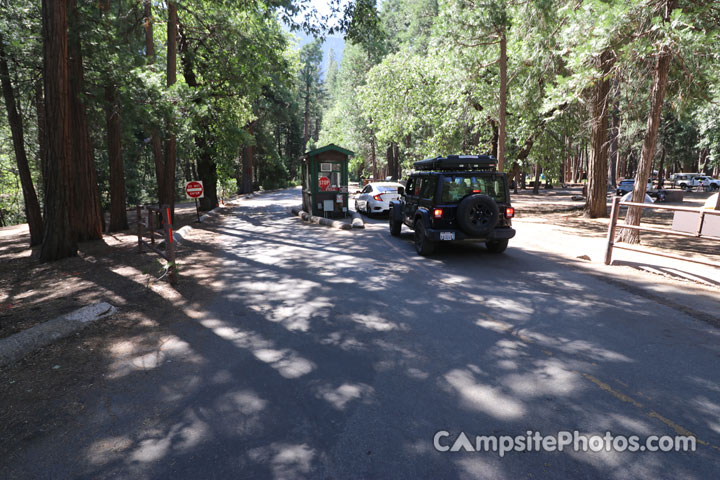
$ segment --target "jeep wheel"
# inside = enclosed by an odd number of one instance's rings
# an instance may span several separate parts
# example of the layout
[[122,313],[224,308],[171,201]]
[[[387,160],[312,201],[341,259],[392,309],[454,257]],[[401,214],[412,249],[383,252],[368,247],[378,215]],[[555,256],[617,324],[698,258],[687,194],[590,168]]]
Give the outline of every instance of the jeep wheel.
[[401,232],[402,224],[402,222],[393,219],[393,213],[392,209],[390,209],[389,214],[389,220],[390,234],[393,236],[399,236]]
[[491,197],[481,194],[475,194],[465,198],[460,202],[457,212],[457,220],[462,230],[469,235],[478,236],[483,236],[489,234],[493,229],[497,223],[499,218],[499,212],[497,204]]
[[434,252],[435,248],[435,242],[428,239],[425,232],[425,228],[421,219],[415,222],[415,245],[417,253],[422,256],[429,256]]
[[506,249],[508,245],[508,239],[500,239],[486,242],[486,246],[488,251],[496,254],[503,253]]

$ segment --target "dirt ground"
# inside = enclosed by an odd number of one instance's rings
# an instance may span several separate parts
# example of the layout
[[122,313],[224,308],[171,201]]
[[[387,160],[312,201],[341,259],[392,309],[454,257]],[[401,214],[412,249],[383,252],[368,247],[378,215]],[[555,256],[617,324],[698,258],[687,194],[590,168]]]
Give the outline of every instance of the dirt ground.
[[[86,305],[107,299],[112,302],[120,302],[122,297],[130,298],[134,292],[119,292],[111,279],[107,285],[101,277],[103,268],[116,269],[126,265],[143,274],[147,283],[163,274],[164,269],[159,256],[152,254],[137,254],[136,210],[128,210],[130,229],[123,232],[108,234],[101,241],[81,243],[77,257],[44,264],[37,260],[38,248],[28,249],[29,235],[26,225],[0,228],[0,339]],[[181,204],[176,207],[175,229],[198,221],[194,204]]]
[[[518,218],[538,217],[540,221],[572,229],[581,237],[606,237],[608,229],[609,219],[605,218],[596,219],[584,218],[583,213],[584,200],[572,200],[580,197],[581,188],[541,190],[538,195],[533,195],[531,190],[521,191],[511,196]],[[672,254],[705,259],[720,263],[720,241],[708,239],[683,237],[652,233],[641,233],[641,245],[668,252]],[[644,209],[642,222],[644,226],[668,229],[672,226],[673,212],[665,210]],[[658,205],[678,206],[700,208],[712,193],[690,192],[685,194],[684,203],[663,203]],[[625,208],[621,208],[618,224],[622,224],[625,214]]]

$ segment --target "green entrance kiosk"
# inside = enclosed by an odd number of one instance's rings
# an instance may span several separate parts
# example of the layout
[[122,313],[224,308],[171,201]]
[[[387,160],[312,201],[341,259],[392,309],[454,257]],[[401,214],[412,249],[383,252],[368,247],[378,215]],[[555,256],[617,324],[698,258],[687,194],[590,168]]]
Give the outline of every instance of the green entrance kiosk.
[[315,216],[330,218],[345,217],[348,212],[348,159],[355,153],[332,144],[308,152],[301,157],[302,167],[303,210]]

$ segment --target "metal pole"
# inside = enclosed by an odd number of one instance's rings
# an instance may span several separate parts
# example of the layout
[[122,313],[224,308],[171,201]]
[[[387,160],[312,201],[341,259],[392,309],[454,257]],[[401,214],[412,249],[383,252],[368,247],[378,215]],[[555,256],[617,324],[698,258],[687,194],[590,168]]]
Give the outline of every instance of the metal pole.
[[612,251],[614,243],[617,221],[619,213],[619,209],[620,197],[614,197],[612,203],[611,213],[607,237],[607,245],[605,257],[605,264],[608,265],[611,263],[612,255]]
[[196,196],[195,201],[197,217],[197,222],[200,223],[201,223],[199,212],[199,205],[197,197]]

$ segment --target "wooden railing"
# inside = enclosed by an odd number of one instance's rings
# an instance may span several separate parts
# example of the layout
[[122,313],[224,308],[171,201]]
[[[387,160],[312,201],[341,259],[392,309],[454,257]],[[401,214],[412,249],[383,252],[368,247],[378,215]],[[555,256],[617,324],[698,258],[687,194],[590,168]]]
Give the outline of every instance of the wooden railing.
[[[639,247],[626,244],[616,244],[615,239],[616,229],[626,229],[678,236],[690,238],[699,238],[720,241],[720,237],[702,234],[706,215],[720,215],[720,211],[706,209],[627,202],[621,202],[619,196],[613,199],[607,238],[607,246],[604,264],[609,265],[612,260],[612,252],[614,248],[654,255],[701,264],[720,268],[720,263],[704,259],[700,259],[644,249]],[[621,206],[635,207],[661,210],[698,213],[697,229],[693,232],[680,231],[671,229],[634,225],[618,225],[619,210]]]
[[[167,269],[168,278],[171,284],[177,283],[177,267],[175,261],[175,246],[172,228],[170,206],[164,205],[159,207],[148,205],[143,206],[137,205],[137,226],[138,246],[139,252],[143,252],[143,246],[145,246],[162,257],[168,262]],[[155,243],[155,236],[161,229],[164,242],[164,250],[157,247]],[[144,233],[143,226],[146,230],[149,238],[149,244],[143,237]],[[161,225],[156,225],[156,219],[160,219]],[[143,221],[143,211],[148,213]]]

